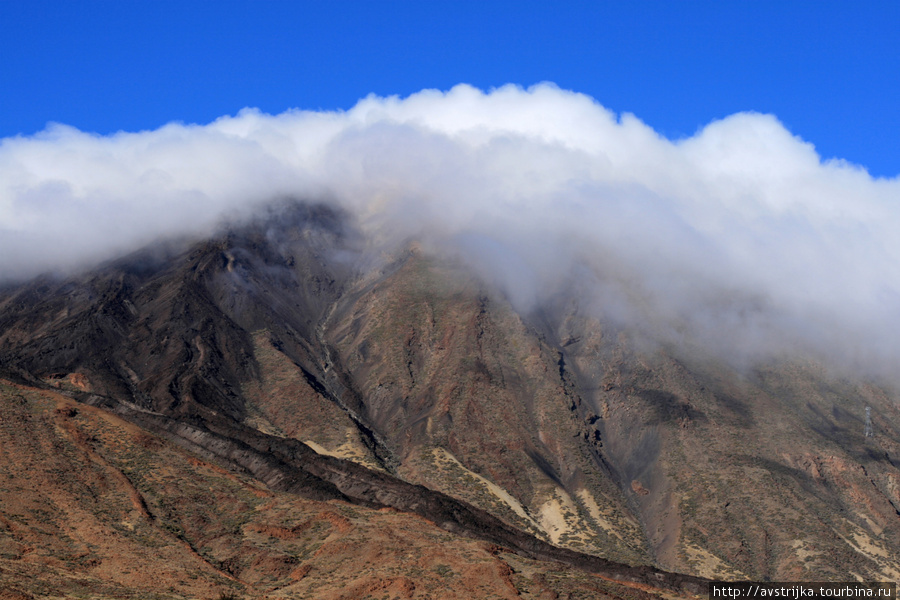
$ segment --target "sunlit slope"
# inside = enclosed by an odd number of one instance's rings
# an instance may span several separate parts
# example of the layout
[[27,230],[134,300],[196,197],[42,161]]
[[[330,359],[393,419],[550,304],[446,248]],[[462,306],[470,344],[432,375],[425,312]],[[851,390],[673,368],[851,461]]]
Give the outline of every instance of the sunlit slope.
[[[327,320],[328,335],[352,386],[365,401],[371,421],[397,454],[402,476],[461,497],[555,543],[629,561],[650,559],[667,568],[709,576],[802,579],[853,577],[891,579],[900,575],[900,469],[897,422],[900,416],[895,394],[864,380],[843,379],[812,363],[789,360],[738,370],[701,352],[637,342],[627,332],[583,314],[575,300],[564,309],[522,315],[454,264],[429,258],[413,247],[386,275],[366,283]],[[865,406],[871,407],[874,437],[864,438]]]
[[414,247],[379,278],[363,281],[333,313],[325,330],[349,384],[364,400],[372,426],[386,438],[399,463],[398,472],[405,478],[457,495],[555,543],[628,562],[648,561],[641,531],[603,465],[594,428],[596,417],[583,411],[577,389],[560,364],[562,355],[556,346],[543,340],[509,305],[457,265],[431,260]]
[[330,599],[389,594],[391,598],[538,598],[571,593],[595,597],[644,598],[643,592],[555,563],[542,563],[511,554],[497,546],[452,535],[419,517],[390,510],[375,510],[340,502],[318,502],[266,489],[262,484],[203,461],[172,444],[101,409],[81,404],[63,394],[0,381],[0,595],[5,598],[179,598],[260,597]]

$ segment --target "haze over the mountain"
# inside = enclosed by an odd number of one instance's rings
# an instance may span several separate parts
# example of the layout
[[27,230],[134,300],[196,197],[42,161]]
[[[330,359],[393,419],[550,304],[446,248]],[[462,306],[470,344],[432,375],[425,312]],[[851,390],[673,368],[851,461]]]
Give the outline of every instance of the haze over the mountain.
[[19,280],[47,270],[73,272],[164,238],[208,235],[225,221],[239,221],[273,198],[293,198],[326,203],[350,212],[376,251],[416,238],[434,255],[463,257],[525,313],[575,298],[584,311],[639,330],[648,341],[687,344],[742,366],[803,352],[847,371],[891,377],[900,352],[891,324],[900,318],[900,179],[873,179],[862,169],[840,161],[822,162],[811,145],[795,137],[773,116],[745,112],[711,123],[687,139],[666,140],[631,114],[614,115],[590,98],[546,84],[523,90],[512,85],[485,93],[462,84],[447,92],[427,90],[404,99],[368,97],[346,112],[290,111],[273,117],[250,109],[207,125],[170,124],[156,131],[97,136],[57,124],[34,136],[3,139],[0,149],[0,279]]
[[[385,245],[352,216],[329,205],[284,201],[262,208],[258,216],[194,243],[157,244],[71,277],[42,277],[0,289],[0,555],[0,572],[18,596],[115,593],[127,597],[195,598],[199,590],[235,590],[252,597],[275,592],[282,598],[347,598],[359,590],[390,590],[397,598],[430,598],[446,576],[442,598],[625,596],[635,593],[696,595],[705,589],[701,577],[795,580],[892,580],[900,576],[900,406],[896,390],[856,377],[840,377],[800,356],[739,370],[695,345],[647,344],[646,330],[598,313],[601,308],[562,288],[527,311],[468,261],[430,250],[417,240]],[[146,578],[148,552],[162,576]],[[412,528],[415,560],[402,549]],[[356,556],[366,556],[363,570],[347,567]],[[445,563],[444,544],[461,554]],[[375,514],[386,509],[399,515],[386,521]]]

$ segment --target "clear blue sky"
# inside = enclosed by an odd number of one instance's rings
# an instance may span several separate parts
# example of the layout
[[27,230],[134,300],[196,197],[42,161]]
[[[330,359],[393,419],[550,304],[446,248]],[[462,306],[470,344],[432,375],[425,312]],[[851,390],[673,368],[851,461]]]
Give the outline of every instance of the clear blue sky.
[[156,128],[169,121],[204,123],[251,105],[274,114],[289,108],[326,109],[348,108],[367,93],[407,95],[424,88],[447,89],[462,81],[485,89],[511,82],[526,86],[545,80],[590,95],[615,112],[631,112],[668,137],[688,136],[711,120],[744,110],[775,113],[793,133],[814,144],[823,157],[839,157],[867,167],[874,176],[900,175],[900,2],[767,1],[649,2],[407,1],[309,2],[161,1],[84,1],[0,0],[0,137],[34,133],[53,120],[98,133]]

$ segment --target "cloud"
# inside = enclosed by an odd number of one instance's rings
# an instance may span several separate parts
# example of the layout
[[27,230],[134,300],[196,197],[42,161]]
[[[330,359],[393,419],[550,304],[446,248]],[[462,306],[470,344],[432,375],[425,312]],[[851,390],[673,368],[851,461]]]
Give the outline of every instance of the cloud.
[[564,290],[577,290],[585,309],[626,324],[640,323],[649,335],[676,341],[685,336],[732,355],[755,359],[791,349],[824,352],[834,360],[889,371],[900,355],[893,331],[900,317],[900,179],[873,179],[861,168],[842,161],[822,161],[812,145],[792,135],[771,115],[741,113],[711,123],[688,139],[667,140],[631,114],[615,115],[588,97],[545,84],[525,90],[511,85],[486,93],[463,84],[445,92],[427,90],[406,98],[369,96],[347,112],[291,111],[273,116],[249,109],[204,126],[171,124],[154,131],[97,136],[56,124],[37,135],[0,141],[0,279],[75,268],[134,249],[163,236],[205,234],[222,220],[248,213],[277,196],[328,200],[354,213],[371,236],[385,241],[420,237],[430,249],[461,255],[504,290],[524,313]]

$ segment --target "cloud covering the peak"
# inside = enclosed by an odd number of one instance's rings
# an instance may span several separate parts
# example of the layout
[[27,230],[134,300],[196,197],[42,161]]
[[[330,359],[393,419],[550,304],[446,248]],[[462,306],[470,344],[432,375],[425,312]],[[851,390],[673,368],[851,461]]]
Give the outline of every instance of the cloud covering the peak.
[[668,140],[630,114],[615,115],[589,97],[544,84],[524,90],[510,85],[487,93],[462,84],[446,92],[427,90],[403,99],[369,96],[347,112],[291,111],[273,116],[249,109],[204,126],[171,124],[154,131],[97,136],[57,124],[36,135],[0,140],[0,280],[80,267],[130,251],[162,237],[208,234],[225,218],[234,219],[277,197],[330,201],[353,213],[372,236],[385,240],[417,237],[433,250],[459,254],[501,287],[524,312],[564,289],[577,293],[589,309],[673,341],[681,335],[753,358],[789,350],[814,350],[844,364],[865,364],[887,373],[900,358],[900,346],[893,331],[900,319],[900,178],[876,179],[857,166],[840,161],[822,161],[812,145],[794,136],[772,115],[741,113],[711,123],[687,139]]

